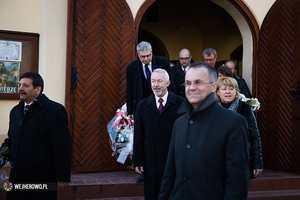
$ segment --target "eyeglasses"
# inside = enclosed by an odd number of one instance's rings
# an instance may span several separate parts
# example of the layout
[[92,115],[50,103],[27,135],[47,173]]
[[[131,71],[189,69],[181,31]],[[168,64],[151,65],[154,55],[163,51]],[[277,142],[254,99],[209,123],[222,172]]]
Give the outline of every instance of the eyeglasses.
[[185,57],[187,58],[179,58],[179,60],[187,60],[191,58],[189,57]]
[[206,83],[199,81],[201,80],[197,80],[194,82],[186,81],[182,84],[186,87],[191,87],[193,83],[196,87],[199,87],[205,84],[210,84],[214,82],[210,82]]
[[216,59],[215,58],[213,59],[204,59],[205,62],[212,62]]

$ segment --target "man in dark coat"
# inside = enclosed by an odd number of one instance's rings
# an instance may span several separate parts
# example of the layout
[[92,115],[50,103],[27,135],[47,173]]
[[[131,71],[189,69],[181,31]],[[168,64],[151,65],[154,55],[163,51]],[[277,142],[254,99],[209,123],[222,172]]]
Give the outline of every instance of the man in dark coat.
[[220,66],[221,68],[221,63],[220,65],[217,61],[217,53],[215,49],[211,48],[208,48],[204,50],[202,55],[203,55],[204,62],[213,68],[217,71]]
[[[8,135],[10,143],[10,154],[9,158],[12,163],[12,169],[10,175],[9,181],[13,183],[47,183],[52,184],[59,188],[63,188],[67,186],[70,181],[71,159],[71,141],[66,110],[62,105],[50,100],[42,93],[44,85],[42,77],[37,73],[31,72],[27,72],[21,75],[19,85],[19,92],[21,101],[11,110]],[[18,191],[14,190],[7,192],[7,199],[17,200],[40,200],[50,199],[52,200],[57,198],[57,191]]]
[[249,162],[247,122],[244,117],[226,109],[218,105],[215,95],[217,75],[214,69],[204,63],[193,63],[185,76],[186,94],[187,99],[183,102],[178,112],[185,114],[177,119],[173,127],[173,131],[166,165],[159,196],[159,200],[165,200],[169,199],[176,200],[186,199],[201,200],[246,200],[249,186]]
[[250,91],[245,80],[241,77],[239,77],[236,73],[237,67],[236,63],[232,60],[228,60],[224,63],[232,72],[233,76],[236,80],[238,84],[239,90],[239,92],[245,95],[245,97],[250,98],[252,98],[251,92]]
[[172,74],[171,72],[169,60],[167,58],[160,56],[154,56],[152,52],[152,47],[150,43],[144,41],[137,44],[137,51],[138,59],[130,63],[127,67],[126,76],[127,76],[126,81],[126,95],[127,113],[130,119],[133,119],[135,114],[138,103],[143,99],[151,95],[152,93],[150,81],[151,72],[157,68],[161,68],[166,70],[169,74],[171,83],[168,89],[175,93],[175,87]]
[[168,73],[162,69],[157,69],[152,72],[151,79],[152,89],[154,94],[146,98],[139,103],[135,117],[134,140],[134,159],[135,169],[138,174],[144,172],[144,192],[146,200],[157,200],[159,191],[167,157],[172,131],[172,127],[175,120],[180,116],[177,111],[184,99],[181,97],[176,95],[171,92],[168,92],[167,88],[170,83]]
[[193,63],[192,56],[189,50],[185,48],[179,52],[179,60],[176,64],[175,66],[171,67],[172,73],[174,77],[175,84],[176,90],[176,94],[185,98],[185,88],[184,86],[185,74],[189,68],[190,64]]

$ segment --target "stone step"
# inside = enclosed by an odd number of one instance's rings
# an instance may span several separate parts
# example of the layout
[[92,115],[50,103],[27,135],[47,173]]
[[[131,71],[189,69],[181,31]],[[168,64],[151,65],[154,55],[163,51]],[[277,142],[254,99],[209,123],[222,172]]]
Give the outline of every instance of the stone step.
[[248,200],[300,200],[300,190],[272,190],[268,191],[250,191],[248,194]]

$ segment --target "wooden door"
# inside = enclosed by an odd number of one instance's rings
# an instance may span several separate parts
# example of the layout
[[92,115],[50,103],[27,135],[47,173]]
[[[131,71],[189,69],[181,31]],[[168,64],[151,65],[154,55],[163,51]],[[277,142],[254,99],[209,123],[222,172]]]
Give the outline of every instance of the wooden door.
[[265,168],[273,169],[277,170],[295,172],[300,172],[300,121],[298,116],[300,116],[300,107],[297,107],[296,98],[290,91],[290,89],[295,89],[300,78],[300,1],[296,0],[277,0],[272,7],[264,20],[261,29],[259,39],[258,62],[258,91],[257,96],[261,103],[261,108],[257,113],[257,119],[262,141],[264,161]]
[[125,0],[75,0],[69,2],[69,8],[73,14],[74,19],[71,32],[74,37],[72,46],[73,52],[72,57],[73,61],[72,65],[77,67],[77,73],[78,79],[77,86],[70,99],[71,128],[73,143],[73,171],[99,171],[124,169],[124,165],[117,163],[115,158],[111,156],[112,153],[109,142],[109,137],[107,131],[107,123],[112,119],[117,109],[126,101],[126,67],[135,57],[135,50],[134,21],[130,10]]

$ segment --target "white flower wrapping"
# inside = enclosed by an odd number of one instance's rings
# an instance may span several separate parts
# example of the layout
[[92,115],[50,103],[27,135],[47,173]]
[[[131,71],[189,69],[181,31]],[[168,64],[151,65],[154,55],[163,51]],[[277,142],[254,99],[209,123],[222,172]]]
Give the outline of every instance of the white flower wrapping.
[[107,125],[107,130],[109,134],[110,138],[110,144],[112,151],[113,151],[112,156],[118,156],[118,157],[117,161],[123,164],[126,160],[126,159],[129,155],[131,159],[132,158],[133,152],[133,141],[134,125],[133,120],[130,120],[126,114],[126,104],[125,104],[120,108],[122,109],[118,109],[115,115],[112,119]]
[[260,103],[257,98],[246,98],[245,95],[241,94],[240,95],[239,93],[240,97],[239,99],[249,105],[250,105],[253,111],[258,110],[259,110],[260,106]]

